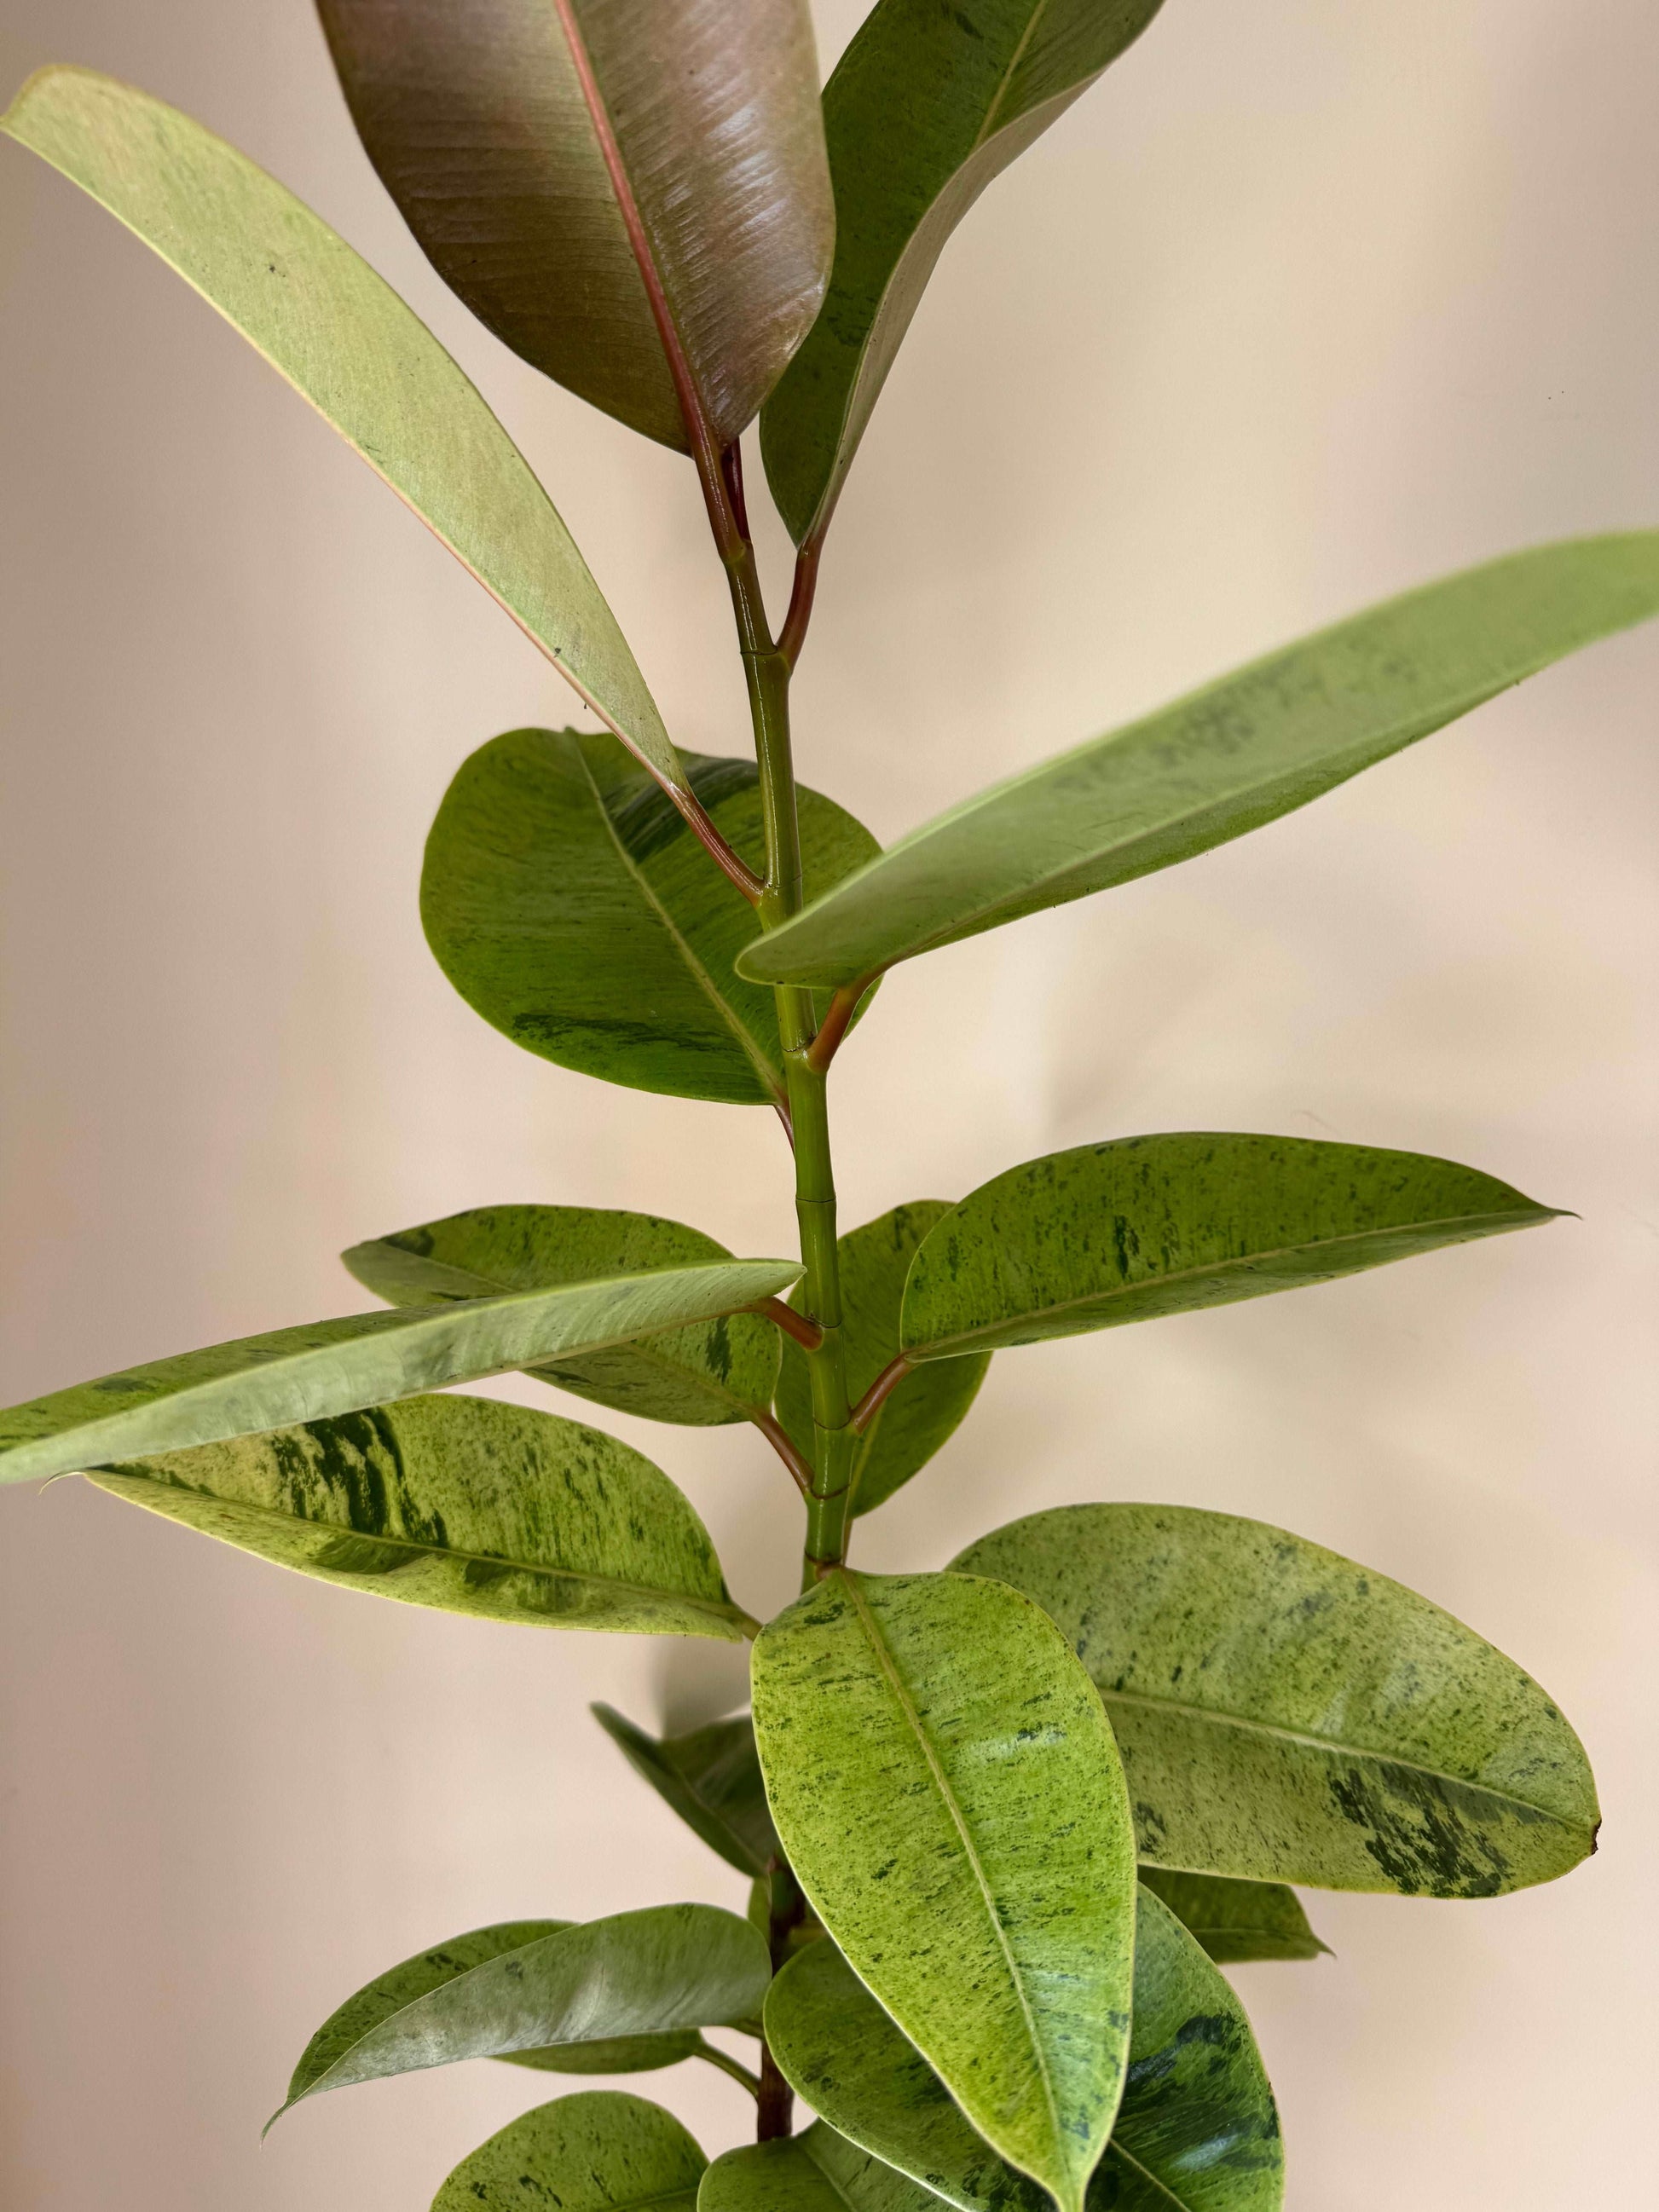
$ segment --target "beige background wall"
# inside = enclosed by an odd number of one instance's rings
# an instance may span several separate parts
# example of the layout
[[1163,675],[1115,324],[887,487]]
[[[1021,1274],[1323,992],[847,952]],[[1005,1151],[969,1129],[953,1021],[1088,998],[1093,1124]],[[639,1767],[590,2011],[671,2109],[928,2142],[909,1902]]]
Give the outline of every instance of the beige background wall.
[[[1607,646],[1274,829],[1194,865],[902,970],[836,1080],[848,1221],[909,1196],[958,1194],[1012,1159],[1113,1132],[1226,1126],[1398,1144],[1468,1158],[1583,1218],[1305,1295],[1001,1358],[971,1427],[865,1534],[866,1565],[928,1565],[1013,1511],[1091,1497],[1171,1498],[1279,1521],[1407,1581],[1478,1626],[1552,1686],[1592,1747],[1608,1814],[1601,1856],[1567,1883],[1484,1906],[1314,1899],[1334,1960],[1240,1974],[1285,2106],[1296,2212],[1637,2203],[1648,2189],[1653,1795],[1656,766],[1659,632]],[[517,1054],[453,998],[422,946],[414,906],[422,834],[449,774],[474,744],[572,705],[534,653],[379,485],[178,283],[57,179],[0,145],[4,539],[3,1392],[11,1401],[135,1360],[359,1304],[331,1255],[352,1239],[474,1202],[533,1197],[684,1212],[741,1250],[787,1249],[786,1162],[769,1116],[602,1088]],[[1659,519],[1653,102],[1659,26],[1641,0],[1174,0],[1140,49],[984,204],[939,271],[846,499],[799,694],[804,767],[888,837],[970,790],[1373,596],[1524,541]],[[276,1573],[67,1485],[0,1499],[0,2202],[25,2212],[409,2212],[473,2142],[537,2097],[524,2076],[482,2065],[331,2098],[257,2139],[309,2030],[360,1979],[415,1948],[486,1919],[695,1896],[734,1902],[737,1886],[630,1780],[584,1716],[590,1698],[689,1723],[739,1695],[725,1655],[686,1646],[521,1634],[363,1601]],[[684,744],[743,745],[721,592],[687,470],[534,378],[451,306],[356,152],[304,0],[9,0],[0,77],[55,58],[100,64],[196,111],[283,175],[399,283],[483,384],[555,492]],[[796,1514],[757,1441],[619,1424],[690,1492],[751,1607],[787,1598]],[[663,2075],[660,2094],[720,2147],[744,2117],[729,2083]],[[839,0],[820,15],[827,62],[856,14]]]

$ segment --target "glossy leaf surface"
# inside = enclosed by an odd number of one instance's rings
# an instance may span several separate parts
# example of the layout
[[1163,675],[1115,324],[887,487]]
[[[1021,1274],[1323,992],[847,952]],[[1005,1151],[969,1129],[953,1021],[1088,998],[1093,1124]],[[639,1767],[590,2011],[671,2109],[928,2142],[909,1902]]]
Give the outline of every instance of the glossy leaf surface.
[[740,1641],[752,1625],[730,1598],[707,1533],[684,1496],[648,1461],[620,1441],[580,1424],[496,1401],[442,1395],[148,1459],[118,1462],[88,1478],[110,1493],[276,1564],[347,1588],[468,1615],[520,1624],[605,1632],[693,1635]]
[[590,1710],[634,1769],[713,1850],[734,1869],[755,1880],[764,1876],[779,1847],[768,1807],[750,1723],[746,1714],[665,1740],[653,1739],[609,1705],[596,1703]]
[[[811,26],[805,0],[319,0],[320,12],[352,112],[374,165],[434,266],[482,320],[526,360],[633,428],[684,451],[688,432],[630,231],[631,213],[716,448],[730,443],[752,417],[816,316],[827,277],[835,229]],[[622,175],[609,169],[599,130],[611,133]]]
[[[1274,2102],[1243,2008],[1222,1978],[1171,1913],[1142,1888],[1138,1900],[1133,2032],[1127,2083],[1109,2144],[1087,2191],[1088,2212],[1165,2212],[1171,2203],[1191,2212],[1273,2212],[1281,2201],[1283,2159]],[[1046,2193],[999,2158],[969,2124],[933,2069],[858,1980],[834,1946],[824,1942],[785,1967],[767,1996],[768,2043],[793,2087],[836,2128],[964,2212],[1047,2212]]]
[[1138,722],[1077,748],[978,794],[903,838],[854,877],[744,952],[742,971],[756,979],[832,985],[876,974],[901,960],[1186,860],[1292,811],[1576,650],[1659,613],[1659,532],[1567,541],[1516,554],[1418,589],[1274,653]]
[[1036,1598],[1071,1639],[1100,1690],[1125,1760],[1144,1859],[1174,1868],[1337,1888],[1444,1897],[1491,1896],[1563,1875],[1592,1850],[1599,1810],[1584,1750],[1558,1709],[1530,1676],[1448,1613],[1394,1582],[1273,1527],[1214,1512],[1128,1504],[1063,1508],[1016,1522],[970,1546],[954,1564],[958,1571],[995,1577]]
[[526,2212],[526,2207],[556,2208],[556,2212],[696,2212],[698,2185],[708,2161],[680,2121],[661,2107],[623,2092],[583,2092],[538,2107],[509,2124],[454,2168],[434,2197],[431,2212]]
[[585,1358],[637,1337],[735,1311],[790,1285],[801,1271],[785,1262],[735,1261],[592,1281],[556,1289],[427,1308],[400,1309],[303,1325],[183,1354],[69,1389],[0,1413],[0,1482],[29,1480],[338,1415],[555,1358]]
[[1440,1248],[1541,1224],[1557,1216],[1492,1176],[1428,1156],[1333,1142],[1247,1134],[1182,1133],[1121,1139],[1051,1155],[1011,1170],[974,1192],[931,1231],[912,1265],[904,1295],[902,1332],[908,1357],[921,1361],[1033,1342],[1309,1286]]
[[[469,757],[449,787],[428,836],[422,888],[422,921],[433,951],[454,988],[488,1022],[531,1052],[586,1073],[643,1090],[743,1103],[775,1103],[785,1089],[773,993],[739,978],[732,963],[756,926],[750,904],[713,864],[671,801],[605,737],[525,729],[498,737]],[[752,763],[685,755],[690,785],[728,843],[750,865],[764,870],[764,840],[757,771]],[[878,850],[869,833],[831,802],[804,789],[798,795],[807,886],[825,889]]]
[[1098,1698],[1065,1644],[1036,1608],[998,1583],[951,1576],[865,1577],[841,1570],[831,1574],[763,1630],[753,1656],[755,1729],[773,1814],[792,1867],[823,1923],[994,2147],[1075,2212],[1117,2107],[1127,2045],[1134,1886],[1129,1810],[1115,1749]]
[[1298,1897],[1285,1885],[1171,1871],[1148,1866],[1140,1869],[1140,1882],[1171,1911],[1217,1964],[1312,1960],[1329,1949],[1314,1933]]
[[[927,1233],[952,1209],[943,1201],[919,1201],[898,1207],[837,1240],[848,1396],[855,1405],[900,1351],[900,1316],[905,1281],[913,1257]],[[859,1441],[851,1474],[854,1515],[872,1511],[919,1471],[948,1439],[969,1410],[989,1364],[988,1355],[932,1364],[906,1377],[883,1401]],[[814,1440],[809,1368],[805,1354],[791,1341],[785,1341],[775,1408],[781,1425],[810,1462]]]
[[[478,1208],[361,1243],[341,1255],[357,1281],[397,1306],[438,1304],[662,1268],[729,1261],[732,1256],[712,1237],[680,1224],[636,1212],[568,1206],[524,1205]],[[569,1360],[539,1364],[528,1370],[538,1379],[620,1411],[660,1420],[704,1426],[740,1420],[770,1398],[779,1365],[779,1334],[770,1323],[755,1316],[735,1314]]]
[[403,301],[349,246],[280,184],[186,116],[137,90],[83,69],[55,68],[40,72],[23,87],[0,127],[59,169],[167,261],[336,428],[486,587],[614,732],[666,783],[684,787],[681,765],[630,650],[568,533],[526,463],[468,379]]
[[764,1944],[747,1922],[709,1905],[656,1906],[571,1926],[555,1923],[512,1946],[513,1925],[483,1929],[410,1960],[359,1990],[316,2033],[295,2070],[283,2111],[314,2094],[465,2059],[544,2051],[557,2045],[585,2045],[603,2039],[654,2035],[738,2021],[758,2011],[771,1971]]
[[744,2147],[718,2157],[705,2173],[698,2199],[698,2212],[939,2212],[939,2199],[889,2166],[860,2149],[819,2120],[793,2138]]
[[878,0],[835,70],[824,95],[824,118],[835,186],[836,253],[830,289],[817,322],[763,416],[763,452],[779,511],[798,542],[821,533],[893,361],[948,237],[988,184],[1040,136],[1147,25],[1161,0],[963,0],[946,8],[929,0]]

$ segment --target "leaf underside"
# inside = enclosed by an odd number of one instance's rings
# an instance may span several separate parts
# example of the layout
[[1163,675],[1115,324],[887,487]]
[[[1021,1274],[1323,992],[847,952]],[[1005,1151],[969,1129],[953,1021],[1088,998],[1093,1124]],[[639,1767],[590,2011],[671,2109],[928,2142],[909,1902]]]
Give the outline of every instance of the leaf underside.
[[780,1848],[767,1803],[751,1725],[747,1716],[722,1721],[677,1737],[655,1740],[607,1705],[595,1704],[590,1710],[633,1768],[713,1850],[739,1872],[757,1880],[763,1878]]

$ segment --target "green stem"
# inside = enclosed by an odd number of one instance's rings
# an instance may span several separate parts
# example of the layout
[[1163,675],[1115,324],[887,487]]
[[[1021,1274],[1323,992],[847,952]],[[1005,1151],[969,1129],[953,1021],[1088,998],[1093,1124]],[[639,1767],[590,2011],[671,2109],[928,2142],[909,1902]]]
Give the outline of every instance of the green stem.
[[692,2054],[741,2084],[758,2102],[762,2094],[761,2078],[739,2061],[700,2038]]

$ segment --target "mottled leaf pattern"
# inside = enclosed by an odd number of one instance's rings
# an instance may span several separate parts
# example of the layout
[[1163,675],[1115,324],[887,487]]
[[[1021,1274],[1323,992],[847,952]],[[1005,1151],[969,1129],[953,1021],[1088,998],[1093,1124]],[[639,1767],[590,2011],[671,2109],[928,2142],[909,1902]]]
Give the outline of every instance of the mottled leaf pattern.
[[917,1361],[1033,1342],[1315,1285],[1439,1248],[1544,1223],[1556,1214],[1492,1177],[1430,1156],[1337,1143],[1255,1135],[1198,1133],[1139,1137],[1079,1147],[1013,1168],[974,1192],[933,1229],[915,1258],[904,1292],[902,1332],[907,1356]]
[[[754,929],[753,909],[709,859],[672,804],[610,738],[576,732],[520,730],[495,738],[465,762],[442,802],[428,841],[422,887],[422,916],[433,951],[454,988],[487,1021],[531,1052],[578,1071],[642,1090],[743,1103],[777,1103],[784,1095],[781,1048],[771,990],[743,981],[732,963]],[[684,755],[690,786],[727,842],[750,865],[764,869],[764,836],[754,763]],[[827,888],[879,849],[871,835],[833,803],[804,789],[799,794],[805,879],[809,889]]]
[[1567,541],[1508,556],[1413,592],[1276,653],[1150,716],[990,787],[924,825],[744,953],[741,971],[757,979],[832,986],[876,974],[901,960],[1183,860],[1286,814],[1577,649],[1659,613],[1659,532]]
[[1128,2032],[1134,1874],[1128,1809],[1117,1757],[1100,1703],[1061,1640],[1035,1608],[998,1583],[953,1576],[870,1577],[834,1571],[763,1630],[753,1656],[755,1730],[774,1817],[792,1866],[820,1918],[864,1979],[938,2070],[972,2122],[1004,2155],[1074,2212],[1108,2135],[1121,2093]]
[[478,579],[596,712],[665,784],[684,787],[679,760],[626,641],[574,543],[529,466],[466,377],[407,307],[350,247],[282,185],[189,118],[137,90],[85,70],[53,67],[28,80],[0,126],[67,175],[167,261],[307,399]]
[[532,2207],[555,2212],[696,2212],[698,2186],[708,2161],[679,2120],[655,2104],[618,2092],[586,2092],[543,2105],[509,2124],[454,2168],[434,2197],[431,2212],[526,2212]]
[[738,1871],[756,1879],[764,1876],[779,1848],[767,1803],[750,1722],[747,1716],[722,1721],[677,1737],[653,1739],[607,1705],[596,1704],[590,1709],[634,1769],[713,1850]]
[[820,2121],[790,2139],[747,2146],[720,2156],[707,2171],[698,2199],[698,2212],[939,2212],[939,2199],[879,2160],[857,2148]]
[[[900,1351],[900,1315],[906,1277],[921,1239],[952,1209],[944,1201],[916,1201],[899,1207],[838,1239],[838,1248],[848,1390],[852,1401],[857,1402]],[[919,1471],[948,1439],[969,1410],[989,1364],[988,1354],[931,1364],[908,1376],[884,1398],[859,1441],[851,1472],[854,1515],[872,1511]],[[775,1407],[781,1425],[810,1462],[815,1450],[809,1370],[804,1353],[792,1342],[785,1343]]]
[[[711,1237],[677,1223],[636,1212],[568,1206],[518,1205],[475,1209],[357,1244],[341,1255],[357,1281],[396,1305],[422,1305],[537,1289],[659,1268],[726,1261],[732,1256]],[[569,1360],[541,1364],[527,1370],[540,1380],[627,1413],[680,1424],[709,1425],[741,1420],[769,1401],[778,1370],[780,1337],[770,1323],[754,1316],[733,1315]]]
[[1125,1504],[1063,1508],[1018,1521],[967,1547],[954,1568],[1000,1579],[1037,1599],[1073,1644],[1103,1697],[1127,1771],[1143,1859],[1173,1868],[1335,1888],[1449,1897],[1491,1896],[1563,1875],[1592,1850],[1599,1813],[1583,1747],[1546,1692],[1513,1662],[1426,1599],[1316,1546],[1262,1523],[1197,1510]]
[[1310,1960],[1329,1950],[1313,1932],[1298,1897],[1285,1885],[1179,1872],[1146,1866],[1140,1869],[1140,1882],[1176,1915],[1217,1964]]

